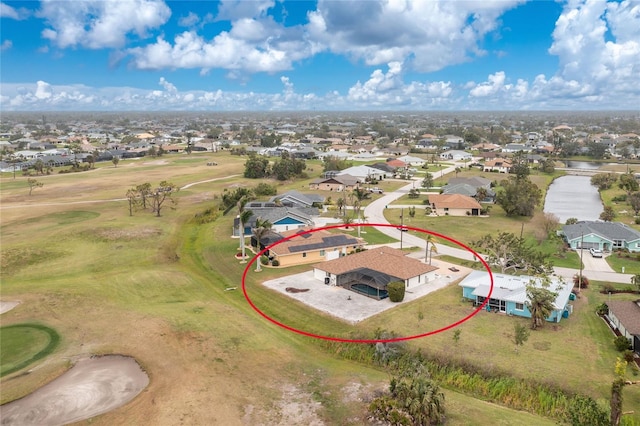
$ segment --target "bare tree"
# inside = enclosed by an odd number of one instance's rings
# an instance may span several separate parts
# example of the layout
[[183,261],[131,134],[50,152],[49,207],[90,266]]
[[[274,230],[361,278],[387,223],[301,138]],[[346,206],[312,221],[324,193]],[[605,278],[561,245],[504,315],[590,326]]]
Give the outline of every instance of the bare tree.
[[43,187],[44,183],[40,182],[33,178],[29,178],[28,180],[29,190],[29,196],[33,195],[32,194],[32,191],[36,188]]
[[170,182],[166,181],[162,181],[159,186],[159,187],[154,190],[152,194],[152,202],[153,210],[156,214],[157,218],[161,216],[161,211],[164,206],[165,202],[169,202],[173,207],[176,203],[176,201],[173,197],[173,194],[179,191],[179,188],[174,184]]

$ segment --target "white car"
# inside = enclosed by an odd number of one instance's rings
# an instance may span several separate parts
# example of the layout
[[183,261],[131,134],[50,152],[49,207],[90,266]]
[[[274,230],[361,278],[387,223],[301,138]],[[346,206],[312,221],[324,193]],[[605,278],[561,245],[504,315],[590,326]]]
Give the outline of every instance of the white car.
[[590,248],[590,254],[595,258],[601,258],[603,257],[603,253],[602,250],[594,248]]

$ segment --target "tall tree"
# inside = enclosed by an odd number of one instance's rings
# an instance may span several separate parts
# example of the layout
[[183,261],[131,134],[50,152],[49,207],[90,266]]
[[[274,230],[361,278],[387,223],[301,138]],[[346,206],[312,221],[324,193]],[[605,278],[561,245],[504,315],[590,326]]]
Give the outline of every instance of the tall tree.
[[[264,220],[258,217],[256,221],[255,227],[252,228],[252,233],[256,240],[256,253],[259,253],[263,248],[261,242],[262,239],[268,234],[272,227],[272,224],[268,220]],[[256,272],[261,272],[261,260],[259,257],[256,261]]]
[[485,200],[488,196],[488,192],[487,188],[481,186],[476,189],[476,192],[475,197],[478,202],[481,202]]
[[164,208],[165,202],[169,202],[172,206],[176,204],[176,201],[173,197],[174,194],[180,190],[176,185],[167,181],[162,181],[157,188],[153,191],[152,196],[152,209],[156,214],[157,218],[161,216],[161,210]]
[[120,161],[120,158],[117,156],[113,156],[112,161],[112,162],[117,169],[117,167]]
[[433,187],[434,183],[434,179],[433,174],[432,174],[429,172],[427,172],[423,180],[422,181],[421,186],[424,188],[428,188],[426,189]]
[[640,192],[634,192],[627,196],[627,201],[630,205],[633,210],[635,215],[636,215],[637,217],[640,212]]
[[[425,264],[427,260],[428,257],[429,261],[429,264],[431,264],[431,258],[429,255],[430,252],[429,249],[430,244],[434,249],[436,247],[435,244],[437,240],[435,236],[432,234],[427,234],[426,240],[425,257]],[[436,249],[436,254],[437,252],[437,247]]]
[[248,200],[244,197],[237,202],[239,224],[238,235],[239,235],[240,243],[241,258],[243,263],[245,262],[245,225],[253,215],[253,211],[245,209],[245,205]]
[[259,179],[267,177],[269,173],[269,161],[266,157],[259,156],[254,153],[250,153],[249,157],[245,163],[244,177],[254,179]]
[[500,269],[501,273],[512,273],[516,271],[521,271],[532,275],[549,274],[553,272],[550,264],[543,253],[529,246],[522,237],[517,237],[514,233],[501,232],[496,235],[491,234],[487,234],[473,244],[484,256],[487,263]]
[[618,186],[625,191],[628,197],[632,192],[637,191],[640,187],[633,173],[626,173],[619,176]]
[[616,214],[614,210],[611,206],[605,205],[599,217],[600,219],[606,222],[611,222],[615,218]]
[[537,186],[526,177],[522,178],[512,176],[507,180],[501,181],[501,187],[496,196],[496,204],[500,205],[508,216],[533,216],[536,207],[540,204],[542,197],[542,192]]
[[512,165],[510,169],[510,173],[516,175],[517,178],[520,179],[526,178],[530,173],[529,163],[527,155],[524,151],[519,151],[515,153],[511,159]]

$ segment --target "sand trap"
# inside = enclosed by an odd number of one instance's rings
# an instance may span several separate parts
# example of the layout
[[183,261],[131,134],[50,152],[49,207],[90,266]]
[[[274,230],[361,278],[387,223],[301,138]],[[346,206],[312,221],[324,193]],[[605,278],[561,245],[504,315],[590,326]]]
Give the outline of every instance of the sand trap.
[[142,391],[149,383],[148,377],[133,358],[121,356],[105,356],[81,360],[66,373],[22,399],[0,406],[0,424],[5,425],[62,425],[87,419],[112,410],[127,403]]
[[20,304],[20,302],[18,301],[0,301],[0,314],[2,314],[11,310]]

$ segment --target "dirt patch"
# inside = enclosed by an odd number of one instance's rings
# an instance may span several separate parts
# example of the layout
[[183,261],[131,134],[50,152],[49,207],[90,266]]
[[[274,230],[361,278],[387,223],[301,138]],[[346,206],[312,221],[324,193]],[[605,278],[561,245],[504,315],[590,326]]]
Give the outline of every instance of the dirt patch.
[[322,407],[320,402],[314,401],[313,397],[310,392],[306,392],[297,385],[291,384],[287,384],[282,387],[282,396],[276,403],[274,408],[266,413],[258,409],[253,405],[248,405],[244,407],[243,424],[255,426],[271,425],[284,426],[302,425],[309,426],[324,426],[325,424],[320,417],[318,412]]
[[103,356],[80,360],[73,368],[56,379],[27,396],[0,407],[2,425],[18,425],[31,424],[62,425],[87,419],[108,412],[129,402],[149,384],[148,376],[133,358],[122,356]]
[[2,314],[9,311],[13,309],[21,303],[20,301],[0,301],[0,314]]

